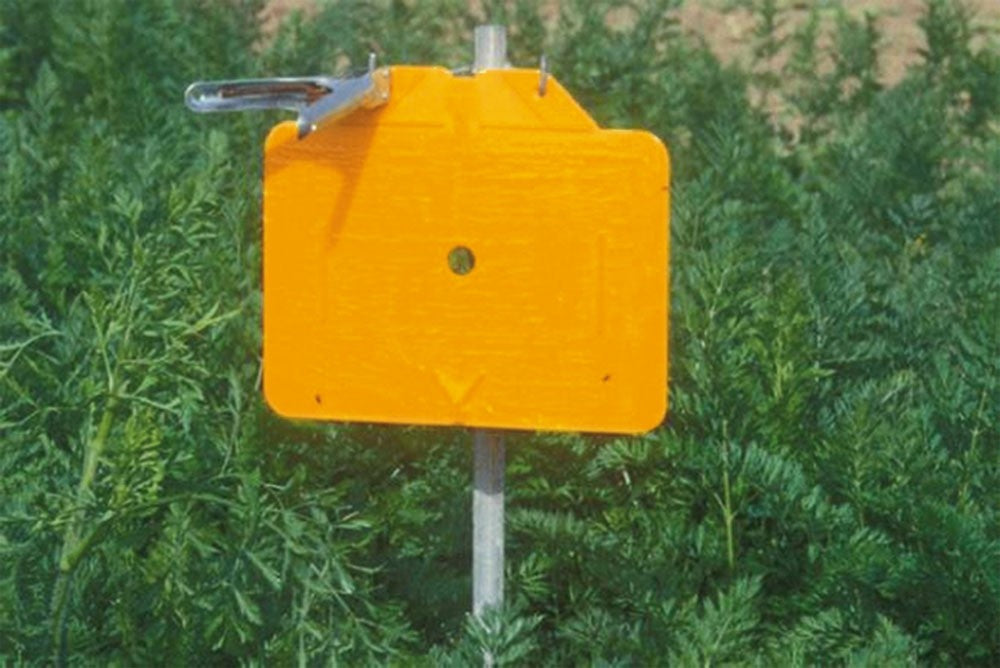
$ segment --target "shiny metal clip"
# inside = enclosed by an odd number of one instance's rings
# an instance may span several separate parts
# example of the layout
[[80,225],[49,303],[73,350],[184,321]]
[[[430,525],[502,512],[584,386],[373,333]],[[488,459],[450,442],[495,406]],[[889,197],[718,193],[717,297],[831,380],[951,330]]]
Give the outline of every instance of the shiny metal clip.
[[268,109],[285,109],[298,112],[298,134],[301,139],[323,125],[333,122],[360,108],[370,109],[386,104],[390,95],[390,68],[375,68],[374,54],[369,59],[369,71],[362,76],[345,78],[318,76],[197,82],[190,85],[185,94],[185,104],[193,111],[200,113]]

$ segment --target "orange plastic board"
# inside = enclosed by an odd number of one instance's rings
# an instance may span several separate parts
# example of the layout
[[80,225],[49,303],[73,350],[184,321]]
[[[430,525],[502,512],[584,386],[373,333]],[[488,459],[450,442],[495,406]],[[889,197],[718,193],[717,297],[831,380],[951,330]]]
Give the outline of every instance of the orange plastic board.
[[666,411],[668,292],[668,157],[662,142],[647,132],[600,129],[552,77],[544,96],[538,95],[538,70],[496,70],[463,77],[435,67],[393,67],[390,102],[375,111],[360,111],[299,141],[294,122],[278,124],[267,138],[264,168],[264,389],[268,402],[279,414],[299,418],[525,429],[636,433],[656,427]]

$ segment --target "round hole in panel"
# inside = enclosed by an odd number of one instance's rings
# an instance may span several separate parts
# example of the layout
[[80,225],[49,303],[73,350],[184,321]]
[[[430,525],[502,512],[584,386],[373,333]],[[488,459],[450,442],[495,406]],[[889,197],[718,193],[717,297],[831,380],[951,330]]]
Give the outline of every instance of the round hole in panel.
[[452,272],[458,275],[465,275],[472,271],[475,265],[475,257],[471,250],[464,246],[457,246],[448,253],[448,265]]

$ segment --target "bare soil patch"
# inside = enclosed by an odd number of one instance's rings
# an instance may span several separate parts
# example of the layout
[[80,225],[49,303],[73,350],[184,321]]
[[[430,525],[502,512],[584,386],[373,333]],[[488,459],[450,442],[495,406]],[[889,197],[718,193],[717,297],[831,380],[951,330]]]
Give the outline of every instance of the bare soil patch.
[[[875,16],[883,39],[880,63],[884,83],[891,84],[900,80],[910,65],[918,60],[925,45],[919,21],[924,12],[925,0],[841,0],[824,2],[821,11],[824,28],[832,27],[838,8],[843,8],[852,16],[860,18],[867,12]],[[689,0],[676,13],[683,29],[704,39],[711,49],[725,62],[750,62],[755,19],[749,11],[734,7],[734,0]],[[974,27],[982,31],[982,39],[1000,40],[1000,0],[964,0],[964,4],[974,13]],[[267,28],[274,29],[287,14],[294,10],[308,10],[317,5],[317,0],[271,0],[264,9],[262,17]],[[786,34],[807,21],[814,3],[801,0],[784,0],[780,3],[784,11],[782,29]],[[559,0],[539,0],[538,5],[545,15],[553,17],[557,14]],[[470,6],[479,8],[480,0],[469,0]],[[772,65],[779,67],[782,60],[780,54]],[[609,21],[615,22],[619,17],[609,15]]]
[[[925,5],[924,0],[842,0],[838,3],[826,3],[827,9],[820,10],[826,29],[831,28],[838,8],[843,8],[851,17],[860,18],[867,12],[875,16],[882,39],[880,65],[884,83],[891,84],[900,81],[908,66],[920,59],[920,50],[926,46],[919,24]],[[755,21],[751,13],[743,9],[725,10],[725,0],[695,0],[685,4],[678,14],[684,28],[694,34],[702,36],[717,55],[726,62],[749,62]],[[971,11],[974,18],[973,26],[984,33],[983,39],[995,39],[1000,32],[1000,2],[996,0],[968,0],[964,3]],[[813,3],[801,1],[785,2],[782,31],[788,33],[808,20]]]

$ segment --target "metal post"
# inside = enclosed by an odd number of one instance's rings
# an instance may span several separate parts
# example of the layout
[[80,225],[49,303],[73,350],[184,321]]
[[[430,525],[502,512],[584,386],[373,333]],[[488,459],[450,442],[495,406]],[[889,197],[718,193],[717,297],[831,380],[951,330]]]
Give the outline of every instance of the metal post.
[[506,28],[502,25],[484,25],[475,27],[474,34],[474,41],[475,47],[473,71],[478,72],[490,69],[500,69],[508,67],[506,43]]
[[504,484],[505,450],[504,439],[499,433],[476,429],[474,436],[473,546],[473,613],[478,617],[488,608],[499,608],[503,602],[504,566]]
[[[504,482],[505,450],[503,436],[496,432],[479,429],[474,432],[473,547],[472,583],[473,587],[473,613],[478,617],[488,608],[501,608],[503,601],[504,560]],[[507,67],[505,26],[497,25],[477,26],[474,33],[475,51],[473,72]],[[484,657],[485,665],[493,665],[493,657],[487,653]]]

